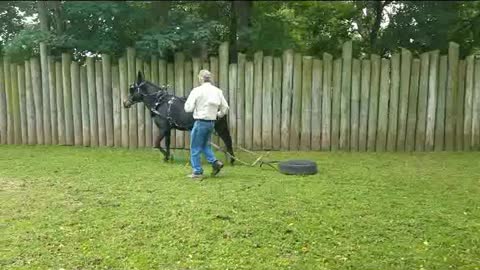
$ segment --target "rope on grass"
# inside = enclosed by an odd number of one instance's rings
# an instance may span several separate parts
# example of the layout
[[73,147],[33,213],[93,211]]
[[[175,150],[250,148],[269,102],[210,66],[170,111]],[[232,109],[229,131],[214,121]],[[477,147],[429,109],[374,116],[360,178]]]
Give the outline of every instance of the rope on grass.
[[233,156],[229,153],[214,143],[212,142],[209,143],[216,149],[225,153],[226,155],[242,164],[248,166],[249,166],[251,165],[241,160],[234,156]]
[[[265,155],[263,155],[259,156],[252,164],[248,164],[248,163],[243,161],[232,155],[217,145],[212,142],[210,142],[211,146],[212,146],[216,149],[223,152],[230,157],[244,165],[248,166],[253,167],[259,163],[261,168],[263,164],[264,165],[267,165],[274,169],[278,171],[278,170],[279,169],[271,164],[278,163],[278,161],[265,161],[261,159],[263,159]],[[252,155],[256,155],[254,152],[250,151],[239,146],[237,148]],[[270,153],[269,151],[266,155],[267,157]]]

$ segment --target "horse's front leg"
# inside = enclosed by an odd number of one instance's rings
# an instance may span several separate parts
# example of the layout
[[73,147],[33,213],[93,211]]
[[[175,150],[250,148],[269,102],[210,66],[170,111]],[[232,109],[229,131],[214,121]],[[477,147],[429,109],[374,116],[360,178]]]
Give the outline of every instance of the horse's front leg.
[[171,134],[169,130],[165,133],[165,139],[166,155],[165,159],[167,162],[170,158],[170,144]]

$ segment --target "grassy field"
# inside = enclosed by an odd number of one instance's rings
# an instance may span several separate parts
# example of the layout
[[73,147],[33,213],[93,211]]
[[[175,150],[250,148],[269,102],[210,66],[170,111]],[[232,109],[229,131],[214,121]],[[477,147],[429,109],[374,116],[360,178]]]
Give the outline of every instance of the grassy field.
[[163,163],[158,151],[34,146],[0,146],[0,229],[0,269],[426,269],[480,269],[480,153],[387,154],[359,153],[274,153],[278,159],[307,158],[318,161],[320,174],[308,177],[286,176],[267,168],[226,167],[219,177],[194,182],[184,177],[191,171],[183,162]]

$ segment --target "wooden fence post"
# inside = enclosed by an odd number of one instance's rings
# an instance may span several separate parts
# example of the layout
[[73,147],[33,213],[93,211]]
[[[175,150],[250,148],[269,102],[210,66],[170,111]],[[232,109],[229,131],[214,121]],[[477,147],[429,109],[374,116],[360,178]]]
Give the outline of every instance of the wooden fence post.
[[[193,78],[196,77],[193,73],[193,62],[190,60],[185,62],[184,71],[184,94],[187,99],[190,93],[193,88]],[[190,132],[185,130],[184,135],[184,148],[186,149],[190,149]],[[197,69],[198,67],[198,61],[197,63]]]
[[[159,61],[157,56],[156,55],[152,55],[151,58],[151,77],[154,84],[160,85],[159,76]],[[152,146],[154,146],[154,143],[156,139],[159,135],[159,131],[152,118]]]
[[[167,78],[167,83],[170,87],[169,90],[174,90],[170,93],[175,94],[176,85],[175,84],[175,75],[174,64],[172,63],[168,63],[166,64],[167,68],[166,72]],[[171,132],[171,148],[176,148],[176,132],[177,131],[173,130]]]
[[48,145],[52,144],[52,125],[50,113],[50,106],[51,108],[50,99],[50,92],[49,75],[47,46],[44,42],[40,42],[40,56],[41,74],[41,78],[42,86],[41,84],[42,91],[43,113],[43,122],[44,144]]
[[[184,76],[185,56],[182,52],[178,52],[176,53],[175,54],[174,64],[175,72],[175,95],[180,96],[184,96],[184,91],[185,86],[184,81]],[[176,136],[175,134],[176,140],[176,148],[184,148],[184,132],[180,131],[176,131]],[[227,91],[227,89],[222,89],[223,91]]]
[[88,82],[87,73],[87,69],[85,65],[80,68],[80,78],[81,100],[81,107],[82,129],[82,146],[91,146],[90,128],[89,105]]
[[425,140],[426,118],[427,99],[428,91],[429,67],[429,53],[423,53],[420,58],[421,58],[420,84],[419,87],[418,96],[417,119],[416,133],[415,142],[415,151],[425,151]]
[[27,132],[27,142],[29,145],[33,145],[37,143],[36,136],[35,110],[34,99],[32,84],[31,65],[31,61],[27,60],[25,62],[25,75],[26,81],[25,85],[26,89],[26,107],[27,127],[28,125]]
[[72,99],[71,80],[71,72],[70,68],[72,60],[72,56],[68,53],[62,53],[62,65],[63,87],[64,108],[65,118],[65,144],[70,145],[74,145],[74,131]]
[[57,114],[58,136],[58,143],[61,145],[66,145],[66,141],[65,118],[65,114],[63,85],[62,66],[62,62],[55,62],[55,80],[56,90],[57,110]]
[[427,110],[426,138],[425,139],[425,150],[430,151],[434,150],[434,145],[435,125],[436,121],[437,101],[438,75],[439,55],[439,51],[437,50],[430,53],[429,81],[428,93]]
[[223,90],[225,94],[225,98],[229,101],[229,78],[228,74],[229,70],[229,44],[228,42],[224,42],[220,44],[219,48],[218,65],[219,63],[218,70],[218,76],[219,88]]
[[398,128],[399,97],[400,79],[400,54],[394,54],[391,59],[391,77],[390,90],[389,107],[388,120],[387,151],[396,151]]
[[360,104],[361,72],[361,62],[357,59],[353,59],[352,68],[352,83],[351,106],[351,113],[350,118],[351,122],[350,139],[350,151],[359,151],[359,136],[360,114]]
[[41,89],[41,83],[40,64],[38,58],[32,58],[30,61],[31,67],[32,87],[34,99],[35,114],[36,138],[36,144],[44,144],[43,121],[43,107]]
[[342,72],[341,85],[340,120],[340,130],[339,145],[340,149],[349,151],[350,145],[349,147],[350,139],[350,112],[351,92],[352,70],[352,41],[348,41],[343,44],[342,53]]
[[50,102],[49,107],[50,105],[49,112],[50,122],[51,128],[52,144],[56,145],[59,144],[58,125],[58,111],[57,98],[56,77],[56,65],[53,56],[48,56],[48,77],[49,89],[50,97],[49,95]]
[[474,86],[475,84],[474,94],[472,113],[472,145],[473,149],[477,151],[480,150],[480,61],[478,58],[475,62],[475,73],[474,77],[475,79]]
[[[129,147],[130,149],[134,149],[138,147],[138,143],[137,114],[137,106],[135,105],[130,108],[128,113],[129,117]],[[135,82],[136,82],[136,78],[137,72],[135,69],[135,49],[131,47],[127,47],[127,74],[128,72],[127,79],[127,86]]]
[[193,58],[192,61],[192,86],[195,87],[199,86],[198,75],[202,67],[201,59],[199,58]]
[[[220,87],[219,80],[220,82],[219,67],[219,57],[210,56],[210,61],[208,64],[204,62],[205,66],[204,65],[203,69],[211,70],[210,71],[213,77],[213,81],[212,83],[218,87]],[[218,145],[220,145],[220,139],[217,135],[213,135],[212,137],[212,141]],[[228,92],[227,94],[228,89],[222,89],[223,92],[226,99],[228,100]]]
[[273,56],[264,56],[263,59],[262,89],[262,113],[259,115],[262,120],[262,136],[262,150],[272,150],[272,127],[273,127],[272,123],[273,119],[272,112],[272,97],[273,75]]
[[390,85],[389,81],[390,73],[390,61],[387,59],[381,59],[381,68],[380,95],[379,99],[378,112],[378,120],[376,140],[376,151],[385,151],[386,147],[387,139],[388,117],[388,113]]
[[[282,71],[282,103],[281,126],[281,150],[289,150],[290,132],[290,120],[292,109],[291,104],[293,92],[293,81],[294,55],[293,50],[287,50],[283,52]],[[246,117],[245,122],[245,126],[247,126],[249,120]],[[245,140],[249,139],[247,135],[245,135]],[[246,106],[248,104],[246,99]]]
[[381,71],[380,68],[381,60],[379,55],[371,54],[371,68],[370,91],[370,99],[369,97],[370,102],[369,111],[368,118],[369,116],[368,127],[367,149],[370,153],[370,151],[375,151],[377,133],[378,109],[379,93],[380,79],[380,75]]
[[[138,103],[133,106],[137,107],[137,124],[138,148],[142,148],[145,147],[145,123],[144,104],[142,103]],[[139,71],[143,73],[141,74],[145,74],[143,70],[143,60],[139,58],[136,58],[135,65],[135,74],[139,73],[137,72]]]
[[361,90],[360,105],[359,140],[359,151],[367,151],[368,133],[369,110],[370,98],[370,87],[371,67],[370,60],[364,59],[361,63]]
[[99,146],[98,118],[97,105],[97,95],[95,79],[95,60],[91,57],[86,58],[87,73],[88,87],[89,107],[90,129],[90,142],[91,146]]
[[331,131],[331,150],[335,151],[339,149],[340,130],[341,112],[341,93],[342,95],[341,89],[342,63],[342,59],[334,59],[333,70],[332,93],[332,101],[331,124],[332,126]]
[[437,94],[437,108],[435,128],[435,140],[434,145],[435,143],[434,150],[437,151],[444,151],[445,122],[446,100],[447,71],[448,60],[446,56],[441,56],[440,61],[438,85]]
[[20,116],[20,120],[21,140],[22,144],[27,144],[28,140],[27,131],[26,100],[25,69],[23,65],[19,65],[17,69],[18,90],[19,94],[19,102]]
[[[122,103],[128,94],[128,73],[127,60],[125,56],[119,59],[119,91],[118,95],[120,96],[120,102]],[[122,105],[121,112],[121,146],[126,148],[129,147],[129,117],[130,109],[124,109]]]
[[332,112],[332,78],[333,72],[332,59],[332,55],[325,53],[323,55],[323,62],[324,66],[323,70],[323,74],[322,113],[322,118],[321,122],[322,124],[321,145],[321,149],[328,152],[331,148],[331,130],[332,118],[331,120]]
[[[272,100],[273,107],[273,111],[272,144],[272,148],[275,150],[280,150],[281,146],[281,128],[282,118],[281,120],[282,112],[281,110],[282,108],[281,100],[282,96],[282,61],[280,57],[275,57],[273,64],[273,83],[272,94],[273,102]],[[238,123],[243,121],[243,113],[241,116],[237,115],[237,119],[239,119],[239,122],[237,122],[237,132],[243,128],[242,123]],[[238,105],[243,106],[243,100],[238,100]],[[236,111],[239,112],[238,106]],[[239,75],[239,81],[241,78]],[[242,96],[238,96],[239,98]],[[240,89],[237,90],[240,91]]]
[[[144,113],[145,125],[145,147],[149,147],[148,148],[152,147],[153,140],[152,139],[152,118],[150,112],[150,111],[143,103],[142,105],[142,109]],[[145,75],[145,80],[153,82],[151,75],[150,63],[148,61],[144,61],[143,65],[144,77]]]
[[463,133],[464,129],[463,123],[464,117],[464,113],[465,91],[465,85],[466,63],[464,59],[459,62],[459,71],[458,78],[459,82],[458,89],[457,103],[455,104],[456,110],[456,136],[455,134],[456,141],[456,145],[455,149],[458,151],[462,151],[464,147],[463,145],[464,143],[463,139],[464,137]]
[[254,102],[253,104],[254,96],[254,63],[249,61],[245,65],[245,131],[244,135],[245,141],[245,147],[248,149],[253,149],[253,108]]
[[295,53],[294,58],[293,81],[292,111],[291,114],[290,127],[290,131],[289,138],[290,136],[290,141],[289,150],[298,150],[299,147],[301,128],[302,96],[302,55],[299,53]]
[[408,110],[409,102],[408,104],[411,72],[412,60],[412,55],[410,51],[402,48],[401,53],[401,66],[400,83],[399,106],[399,119],[398,124],[397,145],[396,149],[399,151],[405,151],[405,146],[407,126]]
[[410,83],[410,87],[408,111],[407,130],[405,149],[410,152],[415,150],[415,138],[417,122],[418,93],[419,89],[420,69],[420,59],[414,59],[412,65],[412,69]]
[[104,93],[103,84],[103,71],[102,64],[100,60],[95,60],[95,85],[97,103],[96,104],[97,108],[98,126],[98,136],[99,146],[106,146],[106,138],[105,117],[104,96],[103,91]]
[[445,142],[446,150],[449,151],[455,150],[455,129],[456,131],[455,122],[455,105],[457,104],[458,86],[458,73],[459,51],[459,45],[453,42],[449,42],[448,59],[448,78],[447,82],[446,103],[445,135]]
[[81,99],[80,86],[80,73],[79,66],[77,62],[71,62],[71,81],[72,97],[73,105],[72,103],[73,111],[74,137],[74,145],[83,145],[82,119],[81,103],[82,103]]
[[313,58],[310,56],[303,56],[302,60],[302,75],[301,102],[300,141],[300,149],[307,152],[311,147],[311,132],[312,110],[312,74]]
[[[7,105],[4,73],[3,60],[0,60],[0,144],[7,144],[7,125],[8,127],[7,120]],[[25,67],[28,68],[30,67]]]
[[254,106],[253,107],[253,150],[260,150],[262,145],[262,116],[261,118],[262,110],[262,84],[263,80],[262,76],[263,64],[263,51],[259,51],[254,54],[254,83],[253,92],[254,90],[253,102]]
[[11,64],[10,67],[10,72],[11,78],[10,76],[11,86],[12,110],[13,117],[14,139],[14,143],[16,144],[20,144],[22,143],[21,130],[21,122],[19,100],[19,93],[18,84],[17,71],[18,65],[16,64]]
[[474,55],[466,57],[466,71],[465,94],[465,100],[464,107],[465,111],[464,122],[464,150],[468,151],[473,149],[472,131],[473,131],[472,127],[474,94],[474,75],[475,59]]
[[[235,145],[245,147],[245,88],[245,76],[246,55],[240,53],[238,54],[237,77],[237,99],[236,97],[237,103],[236,110],[237,124],[237,136]],[[193,76],[196,76],[195,72]]]
[[228,103],[230,107],[230,109],[228,113],[229,117],[228,116],[229,130],[230,130],[233,143],[233,145],[236,145],[237,131],[237,122],[236,109],[237,103],[236,99],[237,91],[237,75],[238,69],[237,64],[230,64],[228,73],[229,77],[229,84],[228,82],[229,91],[228,89],[229,94],[229,98]]
[[113,111],[112,88],[112,72],[111,67],[112,69],[111,59],[110,55],[106,54],[102,54],[101,57],[103,81],[103,99],[104,107],[99,109],[104,111],[105,123],[105,132],[106,146],[110,147],[114,146],[114,138]]
[[8,58],[5,58],[3,62],[4,79],[3,81],[5,89],[6,112],[6,127],[7,125],[6,132],[7,132],[6,137],[7,144],[13,144],[14,142],[14,130],[13,126],[12,103],[11,83],[10,70],[10,62]]

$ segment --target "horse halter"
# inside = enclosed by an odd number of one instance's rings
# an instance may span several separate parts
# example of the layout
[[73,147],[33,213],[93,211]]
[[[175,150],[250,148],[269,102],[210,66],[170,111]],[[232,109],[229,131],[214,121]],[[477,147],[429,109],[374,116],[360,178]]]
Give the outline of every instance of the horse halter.
[[135,92],[142,96],[142,97],[147,95],[141,92],[141,88],[145,83],[145,81],[143,81],[139,84],[136,83],[131,85],[131,86],[129,87],[134,88]]

